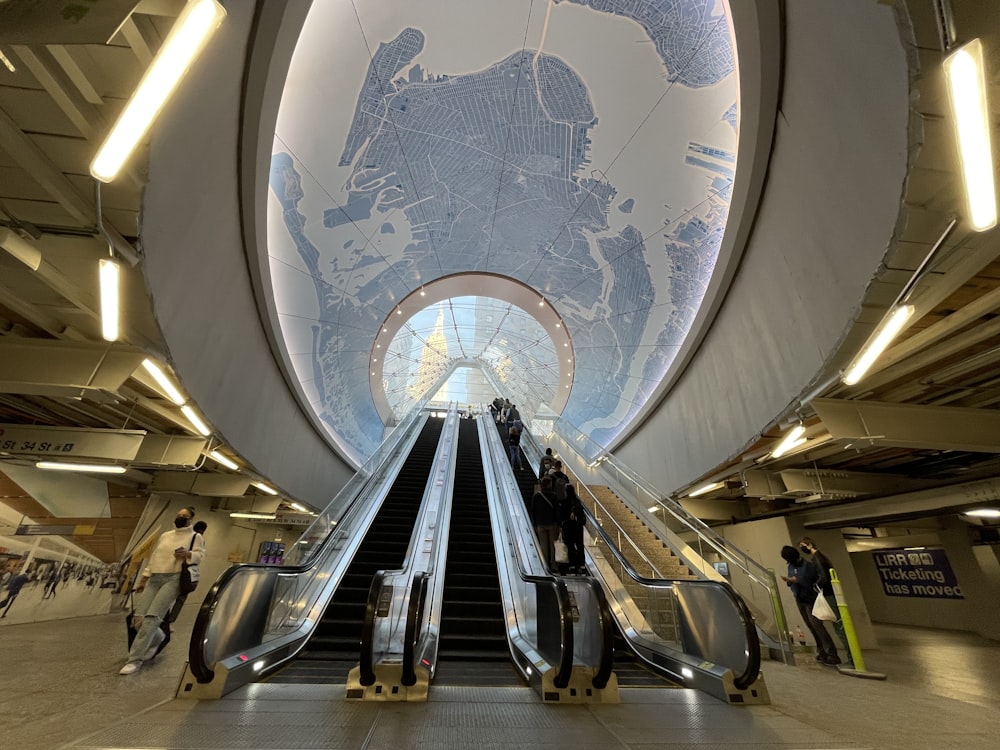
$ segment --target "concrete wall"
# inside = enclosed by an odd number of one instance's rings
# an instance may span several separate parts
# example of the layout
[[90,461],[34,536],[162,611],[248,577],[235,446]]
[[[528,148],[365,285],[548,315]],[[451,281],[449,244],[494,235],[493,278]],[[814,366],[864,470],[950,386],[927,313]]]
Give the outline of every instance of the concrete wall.
[[847,329],[860,312],[862,299],[889,246],[900,210],[908,148],[908,67],[893,8],[879,3],[785,3],[787,40],[783,93],[768,175],[756,221],[738,273],[719,314],[685,374],[648,421],[614,453],[665,492],[680,488],[738,453],[799,396],[835,355]]
[[150,179],[143,198],[141,227],[145,275],[155,311],[174,367],[185,389],[222,438],[287,495],[323,507],[354,471],[332,450],[293,395],[261,321],[244,246],[239,189],[240,108],[247,41],[252,29],[254,3],[228,3],[228,18],[158,120],[150,151]]
[[[998,581],[997,558],[988,547],[972,547],[970,528],[959,519],[946,519],[944,528],[938,533],[939,544],[943,548],[965,598],[961,600],[900,597],[885,594],[874,563],[872,551],[856,552],[851,555],[864,598],[868,605],[872,620],[879,622],[975,632],[989,638],[1000,639],[1000,585]],[[906,547],[905,540],[896,546]]]

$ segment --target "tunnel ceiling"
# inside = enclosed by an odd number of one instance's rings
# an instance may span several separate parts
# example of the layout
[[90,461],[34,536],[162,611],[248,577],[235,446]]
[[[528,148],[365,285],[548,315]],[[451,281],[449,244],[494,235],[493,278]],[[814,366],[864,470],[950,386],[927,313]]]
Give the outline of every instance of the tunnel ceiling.
[[[383,424],[370,383],[370,362],[383,322],[404,299],[438,278],[471,272],[501,276],[536,290],[563,322],[575,352],[571,389],[561,415],[605,446],[627,427],[662,383],[706,296],[725,228],[736,161],[738,97],[731,23],[725,2],[695,0],[522,2],[358,1],[351,3],[315,3],[303,28],[287,78],[273,144],[268,207],[268,248],[271,285],[285,353],[306,397],[338,446],[356,462],[368,456],[382,439]],[[483,359],[503,383],[536,382],[529,357]],[[386,393],[406,386],[383,381]],[[485,312],[474,326],[489,328]],[[497,322],[495,341],[505,338]]]

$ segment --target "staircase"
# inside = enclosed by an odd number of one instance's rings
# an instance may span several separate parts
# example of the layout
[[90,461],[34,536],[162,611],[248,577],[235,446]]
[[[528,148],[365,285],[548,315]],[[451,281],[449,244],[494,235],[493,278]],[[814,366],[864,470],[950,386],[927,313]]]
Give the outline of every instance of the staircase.
[[[587,497],[588,507],[599,520],[609,515],[622,529],[647,559],[651,562],[655,569],[636,553],[635,548],[628,544],[621,545],[621,552],[639,575],[646,577],[658,577],[682,580],[697,580],[685,563],[677,557],[611,489],[605,486],[589,485],[588,489],[597,499],[603,507],[597,506]],[[607,524],[604,529],[614,538],[618,531],[613,524]]]
[[281,683],[344,684],[351,668],[358,664],[360,659],[360,643],[369,592],[374,574],[380,570],[393,570],[402,567],[443,427],[444,419],[430,418],[423,428],[342,580],[305,648],[293,662],[269,678],[268,682]]

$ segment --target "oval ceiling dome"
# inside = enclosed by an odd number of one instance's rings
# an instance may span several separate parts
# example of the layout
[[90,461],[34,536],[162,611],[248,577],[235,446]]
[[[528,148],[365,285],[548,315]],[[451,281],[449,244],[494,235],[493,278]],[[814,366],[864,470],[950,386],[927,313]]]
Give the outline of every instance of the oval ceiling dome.
[[549,3],[522,1],[358,0],[314,3],[299,38],[287,78],[274,138],[268,197],[268,253],[273,295],[284,347],[304,395],[342,452],[356,462],[373,453],[385,430],[370,383],[370,359],[383,323],[400,302],[438,278],[490,273],[534,290],[564,323],[574,349],[573,382],[560,414],[603,446],[613,441],[655,396],[705,300],[726,226],[736,163],[739,94],[729,5],[719,0],[567,0]]

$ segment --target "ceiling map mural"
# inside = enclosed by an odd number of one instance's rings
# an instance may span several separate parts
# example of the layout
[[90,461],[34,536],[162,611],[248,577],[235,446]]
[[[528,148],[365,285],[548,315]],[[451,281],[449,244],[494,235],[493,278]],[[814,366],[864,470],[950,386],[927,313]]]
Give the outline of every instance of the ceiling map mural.
[[[304,395],[338,446],[356,462],[370,456],[385,431],[372,399],[369,378],[376,335],[403,299],[439,277],[472,271],[509,277],[536,290],[564,321],[575,352],[572,390],[561,415],[605,446],[615,438],[650,398],[667,372],[706,294],[725,228],[736,161],[737,121],[735,57],[727,5],[720,0],[398,1],[314,2],[289,70],[274,140],[268,206],[268,247],[272,289],[286,354]],[[507,359],[502,381],[516,400],[518,374]],[[411,351],[459,350],[413,343]],[[412,395],[393,373],[392,390]],[[475,323],[489,329],[493,316],[484,315]]]

